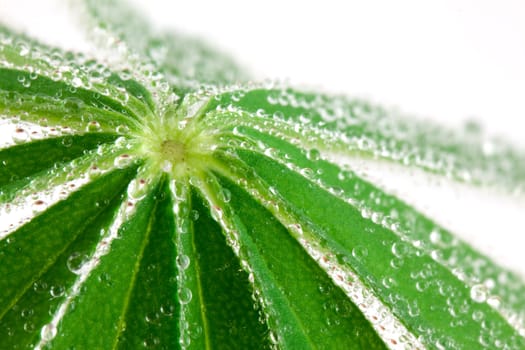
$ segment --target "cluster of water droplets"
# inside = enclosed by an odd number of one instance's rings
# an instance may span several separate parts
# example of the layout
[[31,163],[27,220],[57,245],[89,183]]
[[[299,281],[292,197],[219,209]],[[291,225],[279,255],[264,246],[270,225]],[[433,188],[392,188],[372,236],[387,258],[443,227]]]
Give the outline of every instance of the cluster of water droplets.
[[[147,177],[145,173],[139,172],[138,176],[128,185],[126,193],[117,212],[113,218],[109,227],[100,229],[100,239],[93,251],[89,252],[75,252],[71,253],[67,260],[67,267],[69,271],[78,276],[73,284],[66,292],[66,297],[62,303],[58,306],[52,315],[52,320],[41,328],[41,339],[34,349],[42,349],[55,338],[61,321],[66,314],[68,309],[74,306],[75,300],[81,292],[84,284],[100,263],[103,257],[111,251],[112,242],[120,237],[122,225],[129,220],[129,218],[135,214],[138,202],[144,198],[146,193],[151,190],[151,186],[156,180]],[[166,313],[174,311],[170,305],[165,304],[162,311]],[[107,283],[108,276],[102,274],[99,278],[100,283]]]
[[[524,316],[519,307],[523,302],[523,288],[518,277],[502,270],[450,234],[393,197],[377,189],[370,192],[369,185],[348,169],[339,172],[336,180],[327,178],[322,171],[322,167],[305,168],[298,166],[294,157],[260,142],[250,142],[244,141],[241,146],[246,149],[261,153],[283,164],[333,195],[355,207],[360,211],[362,217],[384,227],[402,238],[401,243],[392,244],[392,257],[389,263],[392,270],[401,267],[407,254],[426,255],[445,267],[470,288],[470,297],[474,303],[485,303],[501,314],[520,335],[524,333]],[[454,301],[454,291],[441,280],[431,284],[432,270],[423,266],[420,271],[414,271],[412,278],[416,284],[416,289],[422,292],[429,288],[438,288],[445,295],[449,294],[449,312],[454,317],[471,317],[481,322],[481,332],[479,342],[483,347],[489,347],[495,344],[486,341],[484,334],[497,334],[496,329],[490,327],[482,313],[470,310],[468,304],[461,305]],[[408,300],[392,292],[390,303],[398,308],[406,308],[412,317],[417,317],[419,313],[418,300]],[[457,348],[453,340],[439,336],[431,329],[419,329],[430,343],[441,344],[446,348]],[[279,200],[266,197],[252,190],[251,195],[257,198],[276,214],[279,207]],[[313,148],[306,151],[302,156],[313,162],[324,161],[323,156],[317,149]],[[394,290],[398,282],[392,278],[385,278],[382,282],[385,289]],[[513,346],[518,339],[503,339],[495,337],[500,346]],[[355,247],[352,253],[355,258],[367,255],[366,248]],[[299,237],[303,230],[300,224],[291,222],[288,226],[291,231],[296,231]],[[320,247],[311,248],[311,240],[302,239],[302,244],[314,254]],[[340,280],[341,273],[331,275],[336,283]],[[341,269],[341,265],[332,264],[331,268]],[[268,192],[270,196],[277,193],[270,188]],[[323,254],[324,260],[330,254]],[[241,185],[246,186],[247,182],[243,181]],[[453,322],[462,322],[460,318]],[[340,186],[345,183],[353,185]],[[450,324],[455,327],[460,324]]]
[[[49,169],[46,174],[32,179],[22,188],[14,194],[8,193],[2,195],[0,206],[0,214],[3,219],[0,224],[0,238],[6,237],[27,222],[54,204],[66,198],[71,194],[90,182],[111,170],[115,167],[113,160],[123,156],[113,148],[107,145],[101,145],[97,150],[88,153],[84,156],[62,165],[58,164],[55,168]],[[113,156],[114,152],[118,155]]]
[[[497,186],[519,193],[523,193],[525,169],[522,165],[525,154],[517,150],[500,139],[490,138],[479,128],[466,127],[462,130],[453,131],[433,123],[415,118],[409,118],[393,109],[386,109],[368,102],[344,97],[333,97],[305,92],[298,92],[284,86],[276,85],[269,91],[257,86],[241,89],[218,96],[220,109],[225,110],[243,109],[257,115],[290,121],[298,128],[313,131],[301,137],[301,142],[317,143],[325,151],[360,154],[360,153],[380,159],[386,159],[406,165],[419,167],[464,182]],[[254,103],[248,101],[257,97],[257,110],[254,109]]]
[[185,238],[192,234],[189,233],[191,226],[189,199],[188,187],[186,183],[180,181],[172,180],[170,183],[170,191],[174,202],[173,211],[175,215],[175,230],[176,234],[174,238],[177,251],[176,261],[177,271],[177,298],[180,307],[179,320],[179,342],[182,349],[188,348],[195,337],[199,337],[203,330],[197,327],[190,327],[190,321],[188,320],[189,308],[192,307],[188,305],[193,299],[193,293],[189,285],[187,270],[193,262],[191,260],[186,249]]
[[[71,127],[66,125],[62,126],[48,126],[46,120],[41,120],[37,123],[29,123],[21,120],[17,117],[14,118],[0,115],[0,135],[3,135],[0,139],[0,149],[4,149],[9,147],[52,137],[63,137],[61,142],[64,147],[70,147],[73,143],[73,137],[66,137],[77,133]],[[8,165],[6,160],[2,160],[2,165]]]
[[[174,33],[156,30],[133,8],[118,5],[104,1],[93,0],[88,2],[86,12],[92,14],[92,20],[89,24],[90,28],[95,27],[100,31],[105,31],[104,35],[95,34],[94,41],[100,44],[101,38],[114,38],[113,45],[108,51],[117,52],[124,57],[133,52],[139,55],[142,62],[153,62],[156,68],[172,86],[184,89],[196,90],[204,85],[226,82],[247,81],[247,76],[231,58],[214,49],[200,39]],[[115,19],[115,11],[123,15]]]
[[287,330],[286,325],[279,325],[279,319],[276,311],[272,306],[272,302],[265,297],[265,286],[256,276],[248,258],[249,254],[241,241],[239,229],[233,221],[233,210],[229,204],[231,198],[231,194],[229,190],[222,187],[212,175],[210,173],[206,179],[195,179],[193,185],[198,187],[207,201],[210,208],[210,212],[212,217],[222,228],[226,236],[226,241],[239,259],[241,268],[248,274],[248,280],[252,287],[252,298],[257,308],[261,311],[259,321],[260,322],[268,325],[270,331],[269,336],[270,344],[274,349],[278,349],[281,342],[280,338],[283,332]]
[[[296,219],[280,197],[278,192],[275,188],[271,187],[266,190],[264,185],[256,180],[249,182],[242,178],[238,178],[237,183],[275,215],[277,219],[281,222],[305,249],[310,256],[324,269],[337,286],[341,288],[354,304],[359,306],[364,315],[368,318],[374,328],[391,349],[425,349],[420,340],[414,337],[391,311],[360,279],[355,272],[350,269],[348,265],[342,264],[337,256],[325,248],[308,230],[308,224]],[[265,307],[265,301],[255,287],[256,294],[265,312],[272,312],[271,308]],[[367,254],[366,248],[356,248],[352,254],[356,257]],[[318,290],[322,293],[327,292],[327,286],[320,286]],[[275,344],[278,345],[278,335],[274,335]],[[336,308],[337,314],[345,311],[340,308]],[[333,320],[327,318],[327,327]],[[272,325],[271,317],[268,321]]]
[[[65,82],[68,86],[68,93],[75,94],[79,89],[91,90],[99,96],[110,96],[125,106],[130,97],[125,88],[116,84],[109,84],[108,81],[113,74],[107,67],[91,57],[81,53],[72,53],[46,47],[24,36],[6,32],[0,31],[0,67],[19,70],[19,75],[17,79],[21,86],[29,91],[33,82],[37,80],[40,76],[48,78],[56,82]],[[60,98],[60,95],[51,96],[41,95],[40,99],[45,99],[45,97]],[[82,103],[81,100],[71,100],[69,104]],[[126,77],[124,72],[120,77]],[[55,100],[51,102],[61,102]]]

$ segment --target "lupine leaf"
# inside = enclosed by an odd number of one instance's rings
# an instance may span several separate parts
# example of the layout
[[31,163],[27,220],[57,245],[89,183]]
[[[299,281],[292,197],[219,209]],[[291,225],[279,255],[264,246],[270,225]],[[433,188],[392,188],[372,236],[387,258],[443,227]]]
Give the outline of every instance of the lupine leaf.
[[236,187],[226,183],[225,188],[231,192],[231,201],[234,212],[235,227],[239,232],[239,241],[246,251],[246,258],[258,280],[262,301],[266,306],[270,321],[275,323],[273,328],[278,342],[285,348],[318,349],[335,349],[343,346],[349,349],[382,349],[386,347],[356,306],[350,302],[341,290],[333,286],[329,278],[288,233],[286,228],[282,225],[267,211],[254,202],[247,194],[242,192]]
[[[179,256],[179,265],[189,264],[187,269],[196,268],[195,277],[199,278],[201,296],[194,296],[202,298],[201,307],[202,317],[205,317],[206,331],[200,327],[190,328],[189,332],[190,338],[195,331],[203,334],[196,339],[201,339],[207,348],[243,348],[264,349],[268,347],[267,330],[264,324],[260,320],[260,315],[254,305],[252,297],[252,289],[249,283],[247,274],[241,267],[231,248],[226,244],[226,240],[219,225],[212,219],[207,208],[198,196],[194,195],[191,202],[194,209],[190,212],[190,220],[194,220],[193,229],[193,235],[188,235],[193,239],[192,256],[186,255]],[[188,257],[187,263],[184,257]]]
[[481,189],[492,186],[508,192],[525,186],[525,152],[501,141],[486,140],[470,130],[452,130],[407,117],[364,101],[297,90],[286,86],[246,83],[246,75],[231,60],[199,41],[176,34],[157,32],[134,10],[121,1],[86,0],[79,8],[90,39],[100,48],[92,53],[72,53],[49,47],[1,26],[0,37],[0,349],[127,349],[132,348],[193,349],[466,349],[525,349],[525,283],[519,275],[502,267],[411,206],[350,170],[346,164],[353,159],[389,161]]
[[[51,168],[57,164],[68,162],[80,156],[85,152],[94,148],[101,144],[115,140],[116,136],[105,134],[88,134],[80,136],[76,135],[56,137],[15,146],[0,150],[0,159],[2,159],[2,168],[0,168],[0,188],[5,185],[31,177],[44,170]],[[40,157],[32,157],[37,153],[41,153]]]
[[[243,72],[231,58],[206,44],[200,39],[181,35],[171,32],[161,32],[153,30],[149,24],[138,14],[136,10],[126,5],[124,1],[108,1],[90,0],[86,2],[87,12],[91,13],[95,22],[103,28],[109,28],[135,52],[141,54],[144,60],[154,62],[157,68],[173,86],[178,92],[182,92],[197,88],[202,84],[233,83],[247,80],[248,74]],[[114,13],[121,13],[121,16],[114,16]]]
[[[0,298],[0,314],[8,335],[5,344],[12,343],[14,348],[23,343],[31,344],[40,334],[40,328],[49,322],[50,315],[57,306],[57,298],[62,299],[77,272],[93,247],[93,243],[97,243],[100,230],[104,228],[103,223],[108,221],[107,215],[112,213],[114,199],[124,190],[126,183],[133,177],[133,171],[127,170],[109,174],[93,182],[72,195],[69,199],[55,205],[1,241],[1,276],[0,287],[3,291]],[[95,238],[91,230],[95,230]]]

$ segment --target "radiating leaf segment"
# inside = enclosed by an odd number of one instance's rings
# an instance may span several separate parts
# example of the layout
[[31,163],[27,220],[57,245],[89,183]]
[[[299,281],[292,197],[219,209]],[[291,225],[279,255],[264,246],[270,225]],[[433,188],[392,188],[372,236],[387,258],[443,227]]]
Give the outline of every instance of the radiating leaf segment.
[[11,135],[0,147],[0,349],[30,348],[69,349],[165,348],[214,349],[278,348],[287,349],[404,349],[525,348],[525,285],[518,275],[503,269],[406,204],[345,168],[332,155],[340,154],[399,163],[478,186],[497,184],[506,189],[524,185],[524,153],[504,144],[488,155],[476,140],[465,141],[462,134],[400,118],[365,102],[298,91],[282,86],[239,82],[244,76],[228,59],[185,37],[182,49],[172,35],[155,35],[133,11],[114,1],[85,1],[100,48],[98,60],[50,48],[3,28],[0,33],[0,127]]

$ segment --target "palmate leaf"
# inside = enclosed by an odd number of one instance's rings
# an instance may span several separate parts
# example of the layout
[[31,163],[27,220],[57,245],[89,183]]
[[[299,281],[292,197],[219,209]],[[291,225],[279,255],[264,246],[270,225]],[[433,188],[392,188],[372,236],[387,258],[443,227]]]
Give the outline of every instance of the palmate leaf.
[[474,186],[498,186],[507,191],[525,186],[524,153],[502,143],[484,144],[475,136],[404,118],[362,101],[238,81],[244,77],[232,62],[197,42],[169,34],[158,35],[133,11],[121,3],[89,0],[84,5],[97,40],[107,42],[95,58],[53,49],[7,29],[0,30],[0,283],[0,349],[131,349],[140,348],[245,349],[250,348],[315,349],[525,349],[525,283],[515,274],[502,268],[410,206],[349,170],[340,158],[378,159],[416,168]]

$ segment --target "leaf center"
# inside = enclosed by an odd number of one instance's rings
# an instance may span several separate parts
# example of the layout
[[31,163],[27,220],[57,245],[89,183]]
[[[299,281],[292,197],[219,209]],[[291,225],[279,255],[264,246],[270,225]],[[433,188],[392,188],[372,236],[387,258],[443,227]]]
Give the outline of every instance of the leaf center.
[[214,130],[210,130],[207,124],[203,122],[205,110],[203,108],[208,101],[209,97],[193,96],[189,95],[176,108],[158,118],[153,116],[145,120],[144,124],[138,135],[138,140],[141,145],[139,149],[140,156],[147,160],[148,165],[152,173],[161,170],[169,174],[173,179],[189,177],[206,169],[213,161],[213,151],[216,147],[218,141],[215,136]]
[[180,163],[185,161],[186,154],[185,145],[181,142],[173,140],[164,140],[161,145],[161,154],[164,159],[172,161],[174,163]]

